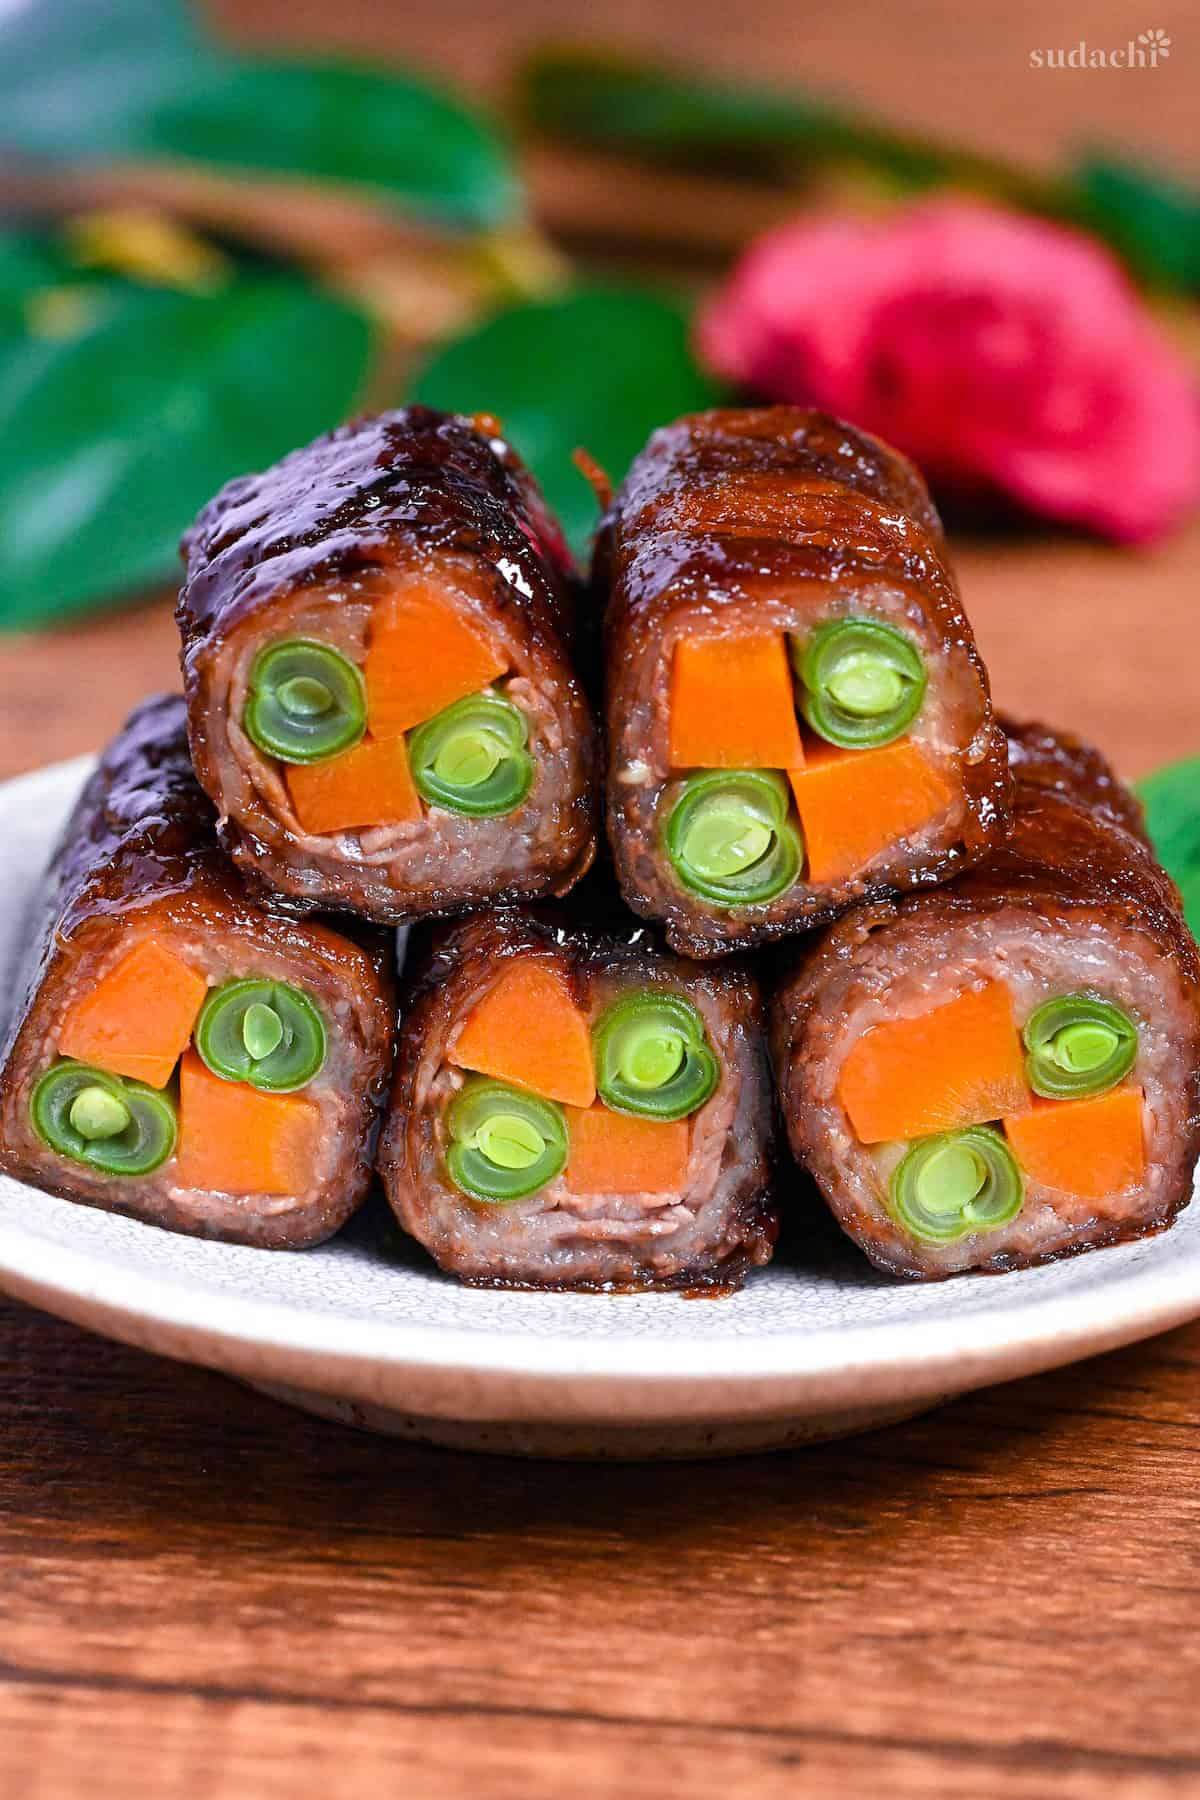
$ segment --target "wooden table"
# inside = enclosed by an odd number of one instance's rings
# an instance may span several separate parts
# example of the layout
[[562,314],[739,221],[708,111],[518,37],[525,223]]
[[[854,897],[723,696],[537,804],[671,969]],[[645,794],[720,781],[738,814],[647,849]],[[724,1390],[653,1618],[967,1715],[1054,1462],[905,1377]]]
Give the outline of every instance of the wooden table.
[[[0,1302],[0,1340],[9,1373],[0,1402],[0,1785],[5,1800],[294,1799],[298,1796],[756,1796],[1048,1796],[1097,1800],[1200,1794],[1200,1408],[1200,1325],[1082,1366],[963,1400],[927,1418],[848,1444],[702,1467],[577,1468],[480,1459],[373,1440],[287,1411],[216,1376],[156,1360]],[[686,39],[739,67],[852,87],[893,116],[929,124],[932,101],[983,146],[1042,159],[1103,125],[1166,152],[1193,150],[1194,97],[1183,53],[1157,75],[1030,75],[1026,47],[1077,40],[1086,22],[1069,7],[978,6],[969,18],[928,0],[900,9],[854,0],[831,10],[769,0],[748,10],[700,0],[686,8]],[[1002,701],[1094,732],[1129,775],[1200,747],[1195,615],[1200,531],[1145,559],[1061,538],[957,545],[964,587]],[[40,639],[0,640],[0,776],[95,745],[149,686],[173,683],[175,640],[165,601]],[[503,10],[464,0],[430,10],[260,0],[225,12],[251,27],[407,49],[488,84],[517,40],[563,23],[561,7],[537,0]],[[680,36],[682,9],[638,1],[613,8],[608,31],[663,45]],[[1093,0],[1086,17],[1088,40],[1120,42],[1154,20],[1128,0]]]

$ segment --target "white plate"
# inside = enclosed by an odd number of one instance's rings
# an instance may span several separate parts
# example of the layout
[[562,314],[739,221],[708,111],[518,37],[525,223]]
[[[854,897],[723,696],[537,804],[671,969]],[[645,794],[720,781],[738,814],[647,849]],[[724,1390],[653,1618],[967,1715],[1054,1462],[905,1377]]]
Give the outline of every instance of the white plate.
[[[886,1280],[812,1211],[798,1180],[793,1249],[731,1299],[499,1294],[465,1289],[437,1273],[418,1249],[398,1244],[378,1203],[329,1246],[303,1253],[272,1253],[195,1241],[58,1200],[0,1177],[0,1288],[89,1328],[144,1348],[228,1372],[319,1411],[361,1425],[460,1446],[535,1454],[652,1456],[714,1454],[790,1443],[859,1429],[922,1409],[948,1396],[1114,1347],[1200,1316],[1200,1207],[1192,1206],[1169,1234],[1020,1274],[909,1287]],[[0,977],[8,997],[27,910],[54,837],[90,765],[82,759],[0,785]]]

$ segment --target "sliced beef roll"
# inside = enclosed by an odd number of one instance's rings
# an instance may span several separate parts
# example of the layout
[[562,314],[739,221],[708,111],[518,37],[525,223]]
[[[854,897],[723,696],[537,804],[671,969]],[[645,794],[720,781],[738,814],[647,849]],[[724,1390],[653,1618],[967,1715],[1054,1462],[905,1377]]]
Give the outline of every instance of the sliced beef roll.
[[266,1247],[299,1248],[324,1240],[356,1209],[369,1182],[376,1120],[386,1093],[394,1017],[385,935],[364,930],[356,939],[330,923],[297,920],[255,904],[217,845],[213,810],[191,773],[182,698],[166,696],[143,703],[107,750],[82,793],[48,872],[28,991],[18,1011],[0,1078],[0,1170],[52,1193],[182,1232]]
[[1152,1232],[1169,1224],[1188,1199],[1200,1141],[1200,956],[1181,914],[1179,896],[1144,838],[1139,806],[1095,751],[1043,728],[1013,726],[1008,733],[1016,796],[1012,837],[987,862],[937,891],[854,909],[800,959],[773,999],[773,1056],[792,1148],[815,1178],[842,1227],[880,1267],[911,1277],[938,1277],[969,1269],[1008,1270]]
[[596,584],[609,595],[606,622],[609,835],[625,899],[641,915],[663,921],[673,948],[710,958],[828,922],[853,901],[943,881],[978,858],[1001,832],[1009,799],[1003,740],[992,716],[987,679],[949,567],[938,517],[917,471],[886,446],[817,412],[781,407],[696,414],[655,433],[619,491],[597,543]]
[[771,1255],[777,1224],[767,1185],[772,1106],[759,997],[743,968],[699,969],[648,945],[644,929],[624,937],[559,923],[523,909],[467,919],[445,930],[416,981],[403,1020],[391,1111],[381,1144],[380,1170],[393,1210],[445,1270],[475,1284],[595,1290],[730,1286]]
[[564,893],[587,868],[594,853],[595,728],[572,661],[571,571],[567,550],[534,482],[493,426],[415,407],[352,423],[295,452],[267,472],[233,481],[206,507],[184,540],[187,571],[178,606],[191,745],[198,777],[217,807],[223,841],[242,869],[303,908],[342,907],[384,923],[460,911],[481,903]]

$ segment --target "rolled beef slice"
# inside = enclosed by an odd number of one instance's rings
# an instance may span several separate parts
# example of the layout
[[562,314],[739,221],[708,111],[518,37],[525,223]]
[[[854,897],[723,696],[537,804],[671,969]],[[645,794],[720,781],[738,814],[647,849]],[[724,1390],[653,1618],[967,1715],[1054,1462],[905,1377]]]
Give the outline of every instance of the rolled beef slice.
[[624,897],[637,913],[664,923],[671,946],[693,957],[713,957],[827,923],[852,902],[943,881],[982,856],[1003,830],[1010,792],[1002,737],[992,714],[987,678],[951,572],[938,516],[917,470],[882,443],[816,411],[779,406],[700,413],[657,431],[634,463],[598,538],[594,582],[606,595],[607,828]]
[[1041,727],[1011,725],[1007,734],[1017,791],[1012,836],[986,863],[933,892],[857,907],[797,959],[772,1000],[772,1052],[792,1149],[815,1178],[842,1227],[880,1267],[921,1279],[972,1269],[1009,1270],[1152,1232],[1169,1224],[1189,1198],[1200,1138],[1200,962],[1174,887],[1144,838],[1140,808],[1095,750]]
[[345,425],[265,471],[230,482],[203,511],[185,538],[186,577],[178,604],[191,746],[198,777],[217,808],[222,841],[247,876],[278,891],[298,910],[338,906],[384,923],[569,890],[594,854],[596,748],[593,720],[575,668],[571,564],[564,542],[535,484],[495,425],[412,407]]
[[390,1071],[393,1012],[389,943],[376,931],[294,918],[256,903],[217,846],[214,811],[191,773],[182,697],[164,696],[142,703],[109,747],[83,790],[47,874],[27,993],[17,1011],[0,1078],[0,1170],[48,1192],[178,1231],[271,1248],[301,1248],[328,1237],[359,1205],[369,1181],[375,1125]]
[[[475,1284],[566,1289],[699,1288],[736,1285],[748,1268],[769,1261],[777,1229],[768,1183],[772,1109],[759,998],[752,977],[739,965],[701,970],[649,945],[644,928],[619,939],[604,930],[562,925],[527,910],[475,917],[445,929],[417,978],[403,1021],[391,1110],[381,1146],[380,1171],[396,1217],[445,1270]],[[519,1141],[527,1123],[536,1135]]]

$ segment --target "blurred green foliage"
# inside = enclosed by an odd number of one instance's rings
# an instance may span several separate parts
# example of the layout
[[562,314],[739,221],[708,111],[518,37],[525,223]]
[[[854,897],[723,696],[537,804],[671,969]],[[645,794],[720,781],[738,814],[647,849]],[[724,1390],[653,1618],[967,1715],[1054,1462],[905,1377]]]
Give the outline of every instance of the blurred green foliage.
[[1160,859],[1181,890],[1188,923],[1194,935],[1200,937],[1200,756],[1176,763],[1156,772],[1138,784],[1138,792],[1146,810],[1147,829]]
[[[345,417],[363,397],[377,331],[354,305],[327,292],[311,274],[215,255],[216,278],[182,282],[116,257],[106,272],[91,274],[76,265],[58,237],[12,233],[0,245],[0,627],[36,625],[175,576],[178,537],[198,507],[230,476],[264,464]],[[508,150],[492,125],[422,78],[343,64],[233,53],[216,43],[184,0],[33,0],[0,16],[0,153],[37,162],[180,162],[240,173],[349,184],[405,214],[438,220],[454,234],[492,230],[520,217],[521,191]]]
[[58,619],[105,598],[170,580],[178,573],[178,538],[195,512],[229,476],[267,463],[345,416],[361,391],[370,354],[371,328],[357,311],[288,272],[233,269],[219,287],[200,293],[142,286],[117,278],[86,278],[46,241],[0,238],[0,571],[0,626],[23,627]]
[[651,162],[743,173],[785,185],[826,164],[858,166],[902,188],[950,184],[1092,230],[1110,244],[1142,278],[1163,287],[1200,288],[1200,193],[1172,179],[1096,153],[1059,177],[1042,177],[952,143],[887,126],[815,94],[793,94],[697,75],[659,62],[629,58],[574,45],[540,49],[529,56],[515,78],[515,111],[527,127],[573,143],[632,154]]
[[670,299],[638,290],[599,286],[580,289],[558,300],[509,308],[436,354],[414,381],[413,398],[445,410],[493,412],[536,474],[576,553],[583,554],[597,520],[597,500],[571,459],[574,449],[584,448],[616,482],[653,429],[687,412],[715,404],[721,395],[714,382],[699,369],[689,350],[686,312]]
[[519,211],[520,191],[508,152],[493,127],[424,78],[336,62],[279,59],[227,51],[203,32],[186,0],[34,0],[0,21],[0,147],[52,159],[178,159],[231,169],[361,184],[414,210],[470,227],[498,226]]
[[1200,189],[1192,188],[1159,171],[1098,153],[1082,159],[1076,172],[1087,221],[1119,250],[1133,269],[1151,282],[1186,290],[1200,289]]

